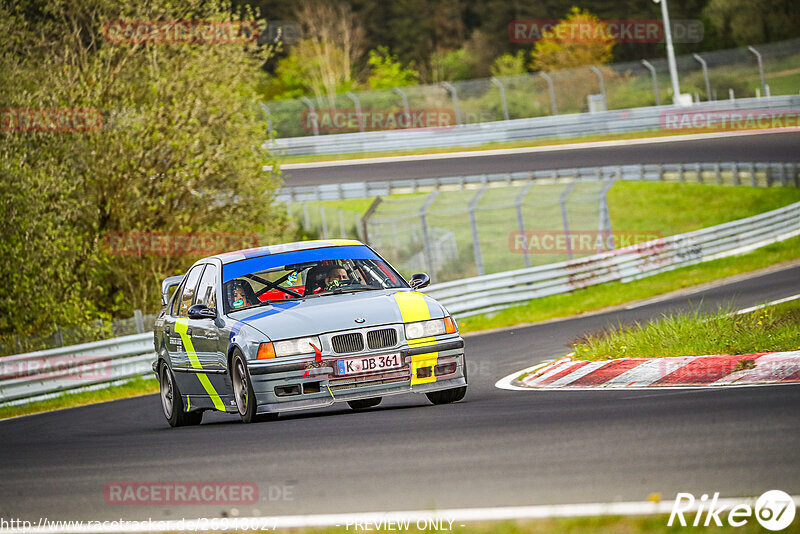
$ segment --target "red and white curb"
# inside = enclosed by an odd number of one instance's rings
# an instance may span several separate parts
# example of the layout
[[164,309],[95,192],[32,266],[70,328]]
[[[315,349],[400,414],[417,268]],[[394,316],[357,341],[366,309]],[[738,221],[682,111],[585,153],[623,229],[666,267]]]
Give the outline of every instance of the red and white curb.
[[565,389],[569,390],[631,388],[677,388],[715,386],[749,386],[800,383],[800,350],[787,352],[734,355],[695,356],[653,358],[625,358],[597,361],[585,361],[573,360],[570,355],[517,372],[498,381],[495,386],[502,389]]

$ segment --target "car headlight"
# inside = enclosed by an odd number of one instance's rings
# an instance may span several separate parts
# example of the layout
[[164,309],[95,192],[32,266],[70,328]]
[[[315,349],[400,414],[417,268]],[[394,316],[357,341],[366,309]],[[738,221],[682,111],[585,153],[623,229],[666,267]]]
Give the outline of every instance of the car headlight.
[[444,334],[446,330],[444,319],[435,319],[433,320],[409,323],[405,324],[405,331],[406,339],[416,339]]
[[314,354],[315,350],[312,344],[321,350],[321,345],[319,337],[305,337],[299,338],[273,342],[275,357],[282,357],[305,354]]

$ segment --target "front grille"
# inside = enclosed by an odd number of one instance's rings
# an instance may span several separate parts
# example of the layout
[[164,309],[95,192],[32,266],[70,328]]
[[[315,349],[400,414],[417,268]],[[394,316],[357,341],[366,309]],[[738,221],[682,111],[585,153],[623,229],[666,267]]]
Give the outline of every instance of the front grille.
[[332,344],[334,352],[339,353],[361,352],[364,348],[364,343],[363,336],[358,332],[351,333],[334,336],[332,338]]
[[397,342],[397,331],[392,328],[387,329],[375,330],[367,332],[367,341],[369,349],[378,349],[395,346]]

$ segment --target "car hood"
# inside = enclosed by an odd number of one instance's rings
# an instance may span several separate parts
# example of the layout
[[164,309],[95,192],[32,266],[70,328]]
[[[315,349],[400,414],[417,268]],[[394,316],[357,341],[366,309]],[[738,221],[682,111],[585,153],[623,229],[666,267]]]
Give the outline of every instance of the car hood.
[[[329,295],[300,300],[280,302],[258,308],[233,312],[229,316],[258,330],[273,340],[316,335],[322,333],[361,328],[370,326],[403,322],[401,311],[394,294],[404,290],[381,290],[335,295]],[[444,317],[444,310],[435,300],[423,294],[432,318]],[[365,320],[361,323],[357,323],[356,318]]]

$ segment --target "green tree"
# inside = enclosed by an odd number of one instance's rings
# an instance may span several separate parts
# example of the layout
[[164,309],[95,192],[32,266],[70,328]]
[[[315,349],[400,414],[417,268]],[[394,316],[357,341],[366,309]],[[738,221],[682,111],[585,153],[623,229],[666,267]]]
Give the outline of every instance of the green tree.
[[370,50],[368,63],[372,69],[367,82],[370,88],[374,90],[413,85],[419,82],[419,73],[411,68],[404,67],[398,60],[396,56],[391,55],[387,47],[378,47],[378,50]]
[[756,3],[751,0],[710,0],[703,12],[716,31],[726,38],[730,39],[738,46],[742,46],[792,38],[798,35],[797,29],[800,25],[800,4],[792,0],[763,0]]
[[[533,61],[532,66],[534,70],[556,70],[587,65],[596,65],[608,63],[612,58],[612,50],[615,43],[612,37],[605,31],[604,26],[598,17],[585,10],[573,7],[568,15],[555,26],[550,35],[543,36],[541,40],[537,41],[534,49],[531,53]],[[583,25],[587,25],[593,28],[591,39],[575,37],[578,33],[575,29]]]
[[0,29],[6,37],[0,41],[0,109],[90,109],[102,114],[102,127],[81,131],[13,131],[8,112],[0,136],[0,205],[3,213],[0,242],[0,275],[6,282],[0,291],[0,335],[35,333],[54,324],[80,324],[92,316],[113,314],[129,317],[135,308],[152,311],[158,308],[160,279],[185,271],[195,258],[177,255],[116,255],[107,246],[108,235],[115,232],[255,232],[263,243],[277,238],[286,228],[285,210],[271,201],[279,179],[262,168],[273,161],[260,146],[266,137],[265,122],[255,103],[259,69],[271,50],[248,45],[139,43],[119,44],[108,40],[104,31],[107,22],[119,20],[255,20],[247,10],[234,15],[229,4],[204,0],[181,0],[158,6],[111,0],[90,0],[84,4],[65,0],[31,0],[15,5],[0,4]]
[[514,54],[504,54],[498,57],[494,60],[490,69],[491,74],[496,77],[517,75],[526,73],[525,63],[526,63],[524,51],[521,50]]

